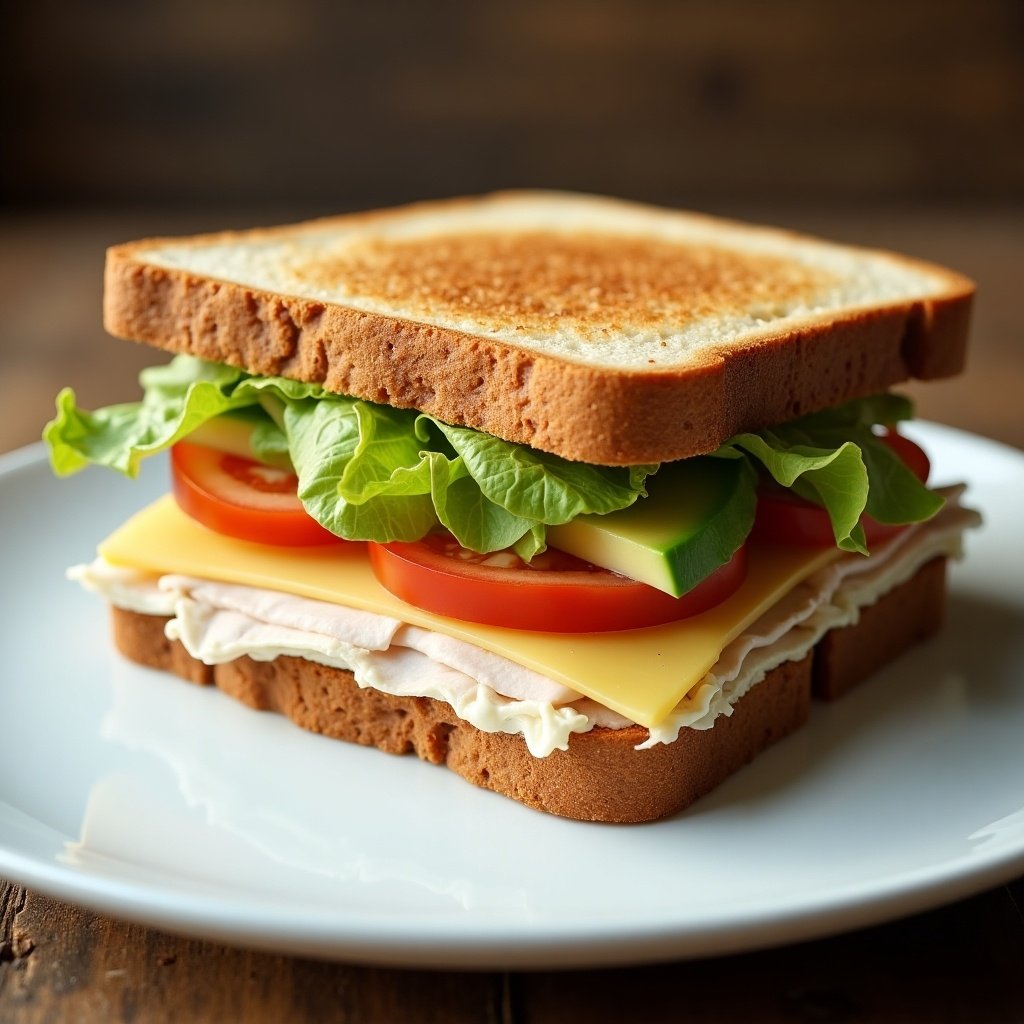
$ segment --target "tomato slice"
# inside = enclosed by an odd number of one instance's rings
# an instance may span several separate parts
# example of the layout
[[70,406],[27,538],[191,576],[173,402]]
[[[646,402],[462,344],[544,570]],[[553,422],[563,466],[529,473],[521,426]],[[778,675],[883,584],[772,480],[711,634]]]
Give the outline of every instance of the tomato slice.
[[[766,542],[818,547],[830,547],[835,545],[835,537],[828,513],[824,508],[803,499],[784,488],[769,482],[759,488],[757,514],[751,536]],[[924,484],[927,480],[930,472],[930,462],[925,452],[912,440],[889,430],[881,437]],[[881,523],[865,514],[860,520],[868,547],[892,537],[906,529],[906,525]]]
[[887,429],[882,438],[918,478],[922,483],[926,483],[930,474],[930,461],[924,450],[915,442],[891,429]]
[[171,450],[173,492],[178,504],[186,514],[216,532],[237,538],[268,544],[291,546],[317,545],[341,541],[308,515],[297,496],[297,477],[288,471],[191,443],[179,441]]
[[728,598],[741,585],[746,573],[746,548],[742,546],[727,563],[682,597],[673,596],[551,549],[527,565],[509,550],[481,556],[462,548],[447,535],[433,535],[415,543],[368,544],[371,562],[377,580],[400,599],[436,614],[491,625],[544,632],[573,633],[624,630],[662,624],[696,615]]

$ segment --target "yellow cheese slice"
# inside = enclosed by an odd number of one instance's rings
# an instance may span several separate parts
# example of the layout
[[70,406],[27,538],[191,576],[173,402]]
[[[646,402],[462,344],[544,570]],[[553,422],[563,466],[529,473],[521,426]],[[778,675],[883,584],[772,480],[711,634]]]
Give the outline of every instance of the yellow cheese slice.
[[367,610],[450,635],[494,652],[560,682],[643,725],[652,726],[664,719],[712,667],[724,647],[798,582],[842,555],[837,551],[751,545],[747,580],[728,600],[698,616],[667,625],[613,633],[545,634],[474,624],[435,615],[398,600],[375,581],[363,544],[342,544],[311,548],[274,547],[223,537],[192,521],[168,495],[136,515],[98,546],[100,554],[111,563],[163,574],[181,574],[270,589]]

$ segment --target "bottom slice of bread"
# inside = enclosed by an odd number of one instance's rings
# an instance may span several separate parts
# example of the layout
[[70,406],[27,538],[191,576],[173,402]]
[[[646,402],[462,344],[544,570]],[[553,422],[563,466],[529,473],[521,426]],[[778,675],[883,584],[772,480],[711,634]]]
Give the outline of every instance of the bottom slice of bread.
[[281,712],[305,729],[396,754],[414,753],[433,764],[443,764],[471,782],[547,812],[581,820],[632,823],[659,819],[683,809],[808,719],[812,690],[825,698],[837,697],[942,624],[945,589],[945,558],[936,558],[863,612],[857,624],[829,632],[802,660],[787,662],[774,669],[709,730],[683,729],[675,742],[636,750],[649,734],[641,725],[620,729],[599,728],[571,736],[568,749],[539,759],[530,754],[521,735],[483,732],[458,718],[446,703],[429,698],[397,697],[357,685],[351,672],[288,656],[265,662],[244,658],[211,667],[191,658],[179,642],[164,637],[165,618],[113,608],[114,639],[120,651],[135,662],[172,672],[198,684],[213,684],[254,709]]

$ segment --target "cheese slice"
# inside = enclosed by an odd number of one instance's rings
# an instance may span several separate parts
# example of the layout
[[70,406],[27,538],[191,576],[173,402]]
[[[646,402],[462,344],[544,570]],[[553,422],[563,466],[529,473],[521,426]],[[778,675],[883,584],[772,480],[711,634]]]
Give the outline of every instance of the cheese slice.
[[275,547],[224,537],[192,521],[168,495],[139,513],[99,545],[99,554],[110,563],[162,574],[173,573],[265,588],[367,610],[440,632],[477,645],[556,680],[643,725],[656,726],[696,687],[729,643],[801,580],[842,556],[840,551],[749,545],[747,580],[730,598],[701,615],[666,625],[612,633],[546,634],[481,625],[438,616],[401,601],[376,582],[363,544],[339,544],[308,548]]

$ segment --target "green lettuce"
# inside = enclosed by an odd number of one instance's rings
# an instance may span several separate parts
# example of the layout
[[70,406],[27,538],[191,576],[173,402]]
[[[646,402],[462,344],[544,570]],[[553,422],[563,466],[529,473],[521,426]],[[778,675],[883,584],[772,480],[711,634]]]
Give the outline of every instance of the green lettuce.
[[[583,514],[607,514],[646,497],[645,480],[658,466],[604,467],[570,461],[411,410],[401,410],[327,392],[321,386],[278,377],[258,377],[230,367],[179,355],[171,363],[142,372],[143,399],[91,412],[79,408],[71,389],[58,394],[55,417],[44,430],[54,471],[63,476],[95,463],[135,477],[142,459],[164,450],[220,416],[244,411],[253,428],[249,440],[255,457],[275,464],[290,463],[299,479],[298,495],[307,511],[332,533],[351,539],[384,541],[417,539],[441,524],[464,546],[482,553],[512,547],[526,560],[545,548],[546,527],[564,524]],[[828,509],[839,548],[867,553],[859,518],[865,512],[884,523],[906,523],[929,518],[941,505],[941,499],[929,492],[872,429],[875,424],[892,424],[913,414],[907,399],[880,394],[762,431],[734,435],[713,456],[744,459],[760,465],[777,483]]]
[[233,368],[180,355],[167,365],[145,369],[139,377],[145,393],[141,402],[121,404],[90,412],[78,408],[73,390],[65,388],[56,396],[56,417],[46,425],[42,437],[49,444],[52,469],[59,475],[69,475],[91,464],[107,467],[133,478],[137,476],[142,459],[165,450],[217,416],[258,405],[261,391],[276,391],[292,400],[302,397],[319,397],[326,394],[320,386],[278,378],[269,379],[250,377]]
[[626,507],[645,494],[643,481],[656,466],[603,467],[574,463],[410,410],[400,410],[327,392],[320,386],[277,377],[255,377],[233,368],[179,355],[169,364],[144,371],[141,379],[145,392],[142,401],[90,412],[79,409],[69,388],[58,395],[56,416],[44,430],[54,471],[64,476],[92,463],[135,477],[142,459],[168,448],[215,417],[245,409],[262,411],[264,417],[252,434],[254,456],[272,461],[286,451],[299,479],[299,497],[307,511],[326,528],[349,539],[386,541],[416,539],[441,523],[465,546],[484,552],[513,547],[527,560],[545,547],[545,526],[562,524],[585,512],[602,513]]
[[742,433],[730,438],[715,454],[720,457],[753,457],[778,484],[827,509],[838,548],[868,554],[860,518],[865,512],[882,524],[905,524],[929,519],[943,505],[943,498],[927,489],[873,429],[874,424],[890,426],[913,416],[912,404],[900,395],[884,394],[853,401],[755,433]]

